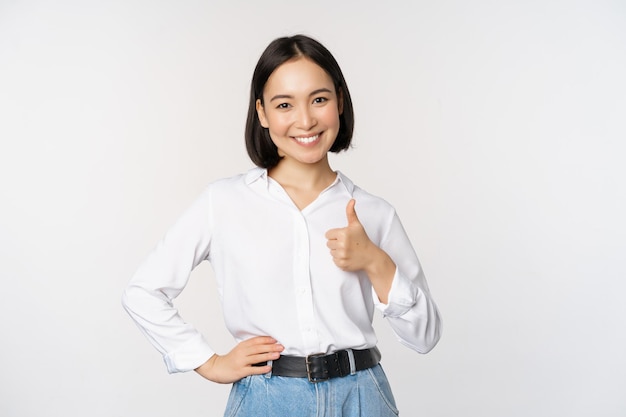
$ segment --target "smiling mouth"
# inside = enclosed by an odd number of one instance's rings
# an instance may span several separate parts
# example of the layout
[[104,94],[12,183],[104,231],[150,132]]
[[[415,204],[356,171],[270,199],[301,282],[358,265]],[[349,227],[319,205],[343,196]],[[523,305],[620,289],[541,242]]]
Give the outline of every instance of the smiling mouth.
[[307,144],[311,143],[318,139],[319,135],[320,134],[316,134],[316,135],[305,137],[293,137],[298,143]]

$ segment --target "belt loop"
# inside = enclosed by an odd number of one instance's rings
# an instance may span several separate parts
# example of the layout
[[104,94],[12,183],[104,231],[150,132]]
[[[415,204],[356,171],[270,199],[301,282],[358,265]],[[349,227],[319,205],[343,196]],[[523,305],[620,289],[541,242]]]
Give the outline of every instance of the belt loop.
[[346,349],[348,356],[350,367],[350,375],[354,375],[356,372],[356,367],[355,362],[354,353],[352,349]]
[[[264,374],[264,376],[266,379],[270,379],[272,376],[272,371],[271,369],[268,373]],[[273,364],[273,360],[269,360],[268,362],[267,360],[267,365],[272,366]]]

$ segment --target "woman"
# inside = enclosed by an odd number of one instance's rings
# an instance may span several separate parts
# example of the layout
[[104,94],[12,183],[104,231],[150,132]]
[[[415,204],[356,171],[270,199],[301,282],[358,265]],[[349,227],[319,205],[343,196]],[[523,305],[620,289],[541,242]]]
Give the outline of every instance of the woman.
[[[244,174],[213,182],[173,226],[136,273],[124,294],[123,305],[152,343],[162,353],[170,373],[193,370],[209,380],[221,383],[234,383],[225,416],[384,416],[398,413],[388,382],[381,367],[372,321],[374,310],[378,307],[402,343],[423,354],[432,349],[440,338],[441,320],[414,250],[392,206],[353,184],[345,175],[330,168],[328,153],[347,149],[351,142],[354,120],[350,94],[338,63],[325,47],[309,37],[300,35],[275,39],[262,54],[253,75],[246,131],[247,152],[257,167]],[[182,321],[171,301],[184,289],[191,271],[206,258],[213,266],[227,327],[238,343],[227,355],[217,355],[196,328]]]

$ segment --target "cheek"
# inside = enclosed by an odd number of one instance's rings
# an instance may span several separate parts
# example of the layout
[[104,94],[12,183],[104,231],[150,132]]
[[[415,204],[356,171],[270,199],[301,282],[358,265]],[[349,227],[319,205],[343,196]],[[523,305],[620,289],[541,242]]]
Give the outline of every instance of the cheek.
[[289,135],[289,124],[283,120],[279,119],[273,119],[269,121],[269,127],[268,131],[270,138],[275,145],[279,148],[284,147],[284,142]]
[[270,115],[267,119],[269,126],[269,130],[278,134],[284,134],[289,128],[290,122],[286,116],[278,114]]
[[340,120],[340,116],[339,112],[335,109],[329,109],[328,111],[324,113],[323,118],[325,124],[329,127],[339,128]]

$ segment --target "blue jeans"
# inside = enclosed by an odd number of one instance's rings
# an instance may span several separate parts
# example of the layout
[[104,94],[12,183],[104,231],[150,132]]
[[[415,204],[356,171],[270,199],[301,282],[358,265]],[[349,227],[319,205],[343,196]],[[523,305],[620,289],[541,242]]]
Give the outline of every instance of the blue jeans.
[[356,372],[352,375],[331,379],[327,381],[312,383],[306,378],[271,376],[271,374],[250,376],[234,383],[228,401],[224,417],[371,417],[398,417],[398,411],[386,376],[381,366],[378,365],[372,368]]

